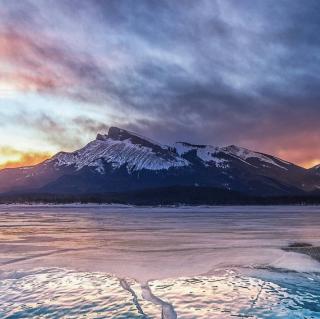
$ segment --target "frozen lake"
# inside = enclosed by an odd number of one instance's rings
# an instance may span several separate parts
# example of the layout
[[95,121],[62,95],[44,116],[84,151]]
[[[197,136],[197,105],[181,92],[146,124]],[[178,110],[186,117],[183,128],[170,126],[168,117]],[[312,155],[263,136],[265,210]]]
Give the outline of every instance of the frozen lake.
[[235,318],[320,318],[320,263],[306,255],[282,251],[282,247],[294,242],[306,242],[320,247],[320,207],[195,207],[173,208],[144,208],[113,206],[0,206],[0,318]]

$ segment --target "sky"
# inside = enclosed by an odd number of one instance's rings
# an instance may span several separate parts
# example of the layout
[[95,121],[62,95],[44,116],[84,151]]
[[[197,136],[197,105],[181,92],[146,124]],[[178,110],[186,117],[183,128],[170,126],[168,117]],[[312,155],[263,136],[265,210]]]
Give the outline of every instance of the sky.
[[16,1],[0,0],[0,168],[35,164],[61,150],[72,151],[94,139],[97,133],[106,133],[110,126],[116,126],[134,131],[166,144],[182,141],[220,146],[233,144],[277,156],[305,167],[310,167],[320,163],[320,0],[278,0],[178,0],[32,0]]

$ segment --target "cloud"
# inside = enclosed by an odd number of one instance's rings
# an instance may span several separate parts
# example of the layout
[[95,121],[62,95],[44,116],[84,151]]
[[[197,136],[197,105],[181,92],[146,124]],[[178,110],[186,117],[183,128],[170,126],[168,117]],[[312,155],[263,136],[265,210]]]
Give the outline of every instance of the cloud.
[[[105,122],[104,117],[100,116],[97,120],[97,118],[82,115],[86,113],[73,114],[73,116],[62,116],[58,113],[52,112],[35,111],[21,108],[9,115],[0,110],[0,126],[4,128],[5,127],[18,126],[23,132],[25,131],[32,132],[33,139],[42,141],[42,144],[48,144],[50,149],[62,150],[67,151],[71,151],[81,147],[91,139],[95,137],[98,132],[103,133],[107,132],[109,125]],[[30,148],[35,144],[27,138],[25,142],[26,145],[30,144]],[[3,138],[4,144],[9,142]]]
[[[71,148],[80,145],[86,137],[115,124],[133,129],[164,142],[189,139],[194,143],[237,144],[275,154],[305,165],[320,158],[318,151],[320,107],[320,56],[319,23],[320,5],[318,1],[309,0],[307,6],[298,0],[266,1],[238,1],[234,0],[216,1],[141,1],[137,2],[124,0],[62,1],[26,1],[20,2],[7,2],[0,10],[0,63],[5,71],[0,74],[0,82],[10,83],[20,91],[65,98],[79,104],[84,103],[92,107],[91,116],[76,115],[62,119],[55,117],[44,105],[39,115],[31,115],[27,112],[22,118],[21,125],[35,125],[48,142],[64,148]],[[104,121],[106,109],[111,115],[108,122]],[[81,130],[87,133],[81,136]]]

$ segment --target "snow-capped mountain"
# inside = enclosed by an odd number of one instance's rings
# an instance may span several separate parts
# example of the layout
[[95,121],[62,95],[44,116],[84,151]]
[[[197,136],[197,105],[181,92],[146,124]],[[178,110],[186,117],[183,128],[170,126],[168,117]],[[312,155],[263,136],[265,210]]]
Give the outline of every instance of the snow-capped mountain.
[[252,195],[280,195],[297,194],[316,190],[320,184],[320,176],[316,169],[308,170],[272,156],[232,145],[225,147],[218,147],[207,145],[195,145],[185,142],[178,142],[171,146],[166,146],[134,133],[115,127],[111,127],[106,135],[98,134],[95,140],[75,152],[60,152],[48,160],[35,166],[12,169],[5,169],[0,172],[0,193],[13,192],[70,193],[81,193],[122,192],[143,189],[173,186],[192,186],[215,187],[237,191]]
[[169,147],[161,145],[146,139],[142,138],[137,135],[115,127],[111,127],[107,135],[98,134],[96,139],[88,144],[80,150],[70,153],[61,152],[48,161],[53,163],[56,168],[63,166],[72,166],[79,170],[87,166],[95,168],[101,174],[105,173],[105,164],[108,163],[115,169],[125,166],[129,172],[138,171],[143,169],[156,171],[157,170],[166,170],[172,167],[180,167],[189,165],[190,163],[172,151]]

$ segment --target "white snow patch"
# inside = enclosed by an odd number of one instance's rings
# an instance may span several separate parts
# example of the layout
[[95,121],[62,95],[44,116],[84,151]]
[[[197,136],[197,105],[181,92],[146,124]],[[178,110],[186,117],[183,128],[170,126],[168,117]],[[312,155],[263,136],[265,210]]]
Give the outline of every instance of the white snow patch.
[[[211,162],[217,167],[224,168],[229,167],[227,159],[222,159],[216,156],[219,153],[223,153],[239,160],[250,166],[257,168],[257,166],[251,164],[247,160],[251,158],[255,158],[262,162],[267,163],[262,165],[263,167],[268,168],[272,165],[280,168],[285,170],[289,170],[285,167],[280,165],[274,160],[270,157],[261,153],[251,151],[247,149],[235,146],[220,147],[216,147],[209,145],[194,145],[182,142],[179,142],[175,144],[176,151],[180,156],[192,150],[196,150],[198,157],[207,164]],[[282,160],[278,160],[281,162],[287,164],[291,164]]]
[[208,167],[211,163],[212,164],[219,168],[227,168],[229,167],[228,162],[227,160],[223,159],[217,157],[217,153],[219,152],[219,147],[215,147],[210,145],[193,145],[186,143],[182,142],[178,142],[176,143],[175,144],[175,148],[177,152],[180,156],[189,152],[189,151],[196,150],[196,154],[198,158],[200,158]]
[[122,141],[110,139],[104,140],[96,140],[91,142],[83,148],[78,151],[71,153],[60,153],[51,159],[57,161],[56,166],[75,166],[78,170],[86,166],[95,167],[98,172],[103,173],[104,171],[104,167],[103,162],[110,163],[114,169],[126,165],[129,172],[143,169],[154,170],[159,170],[168,169],[172,167],[181,167],[189,165],[188,161],[175,155],[174,153],[168,153],[168,156],[155,153],[151,148],[136,144],[133,144],[130,139],[127,139]]
[[232,145],[224,148],[221,148],[222,151],[229,155],[234,156],[244,161],[248,164],[253,165],[249,163],[246,161],[250,158],[255,158],[261,161],[278,167],[285,170],[289,170],[287,168],[282,166],[275,162],[272,158],[261,153],[251,151],[247,149]]
[[312,168],[311,169],[317,173],[319,174],[320,172],[320,164],[318,165],[317,165]]

